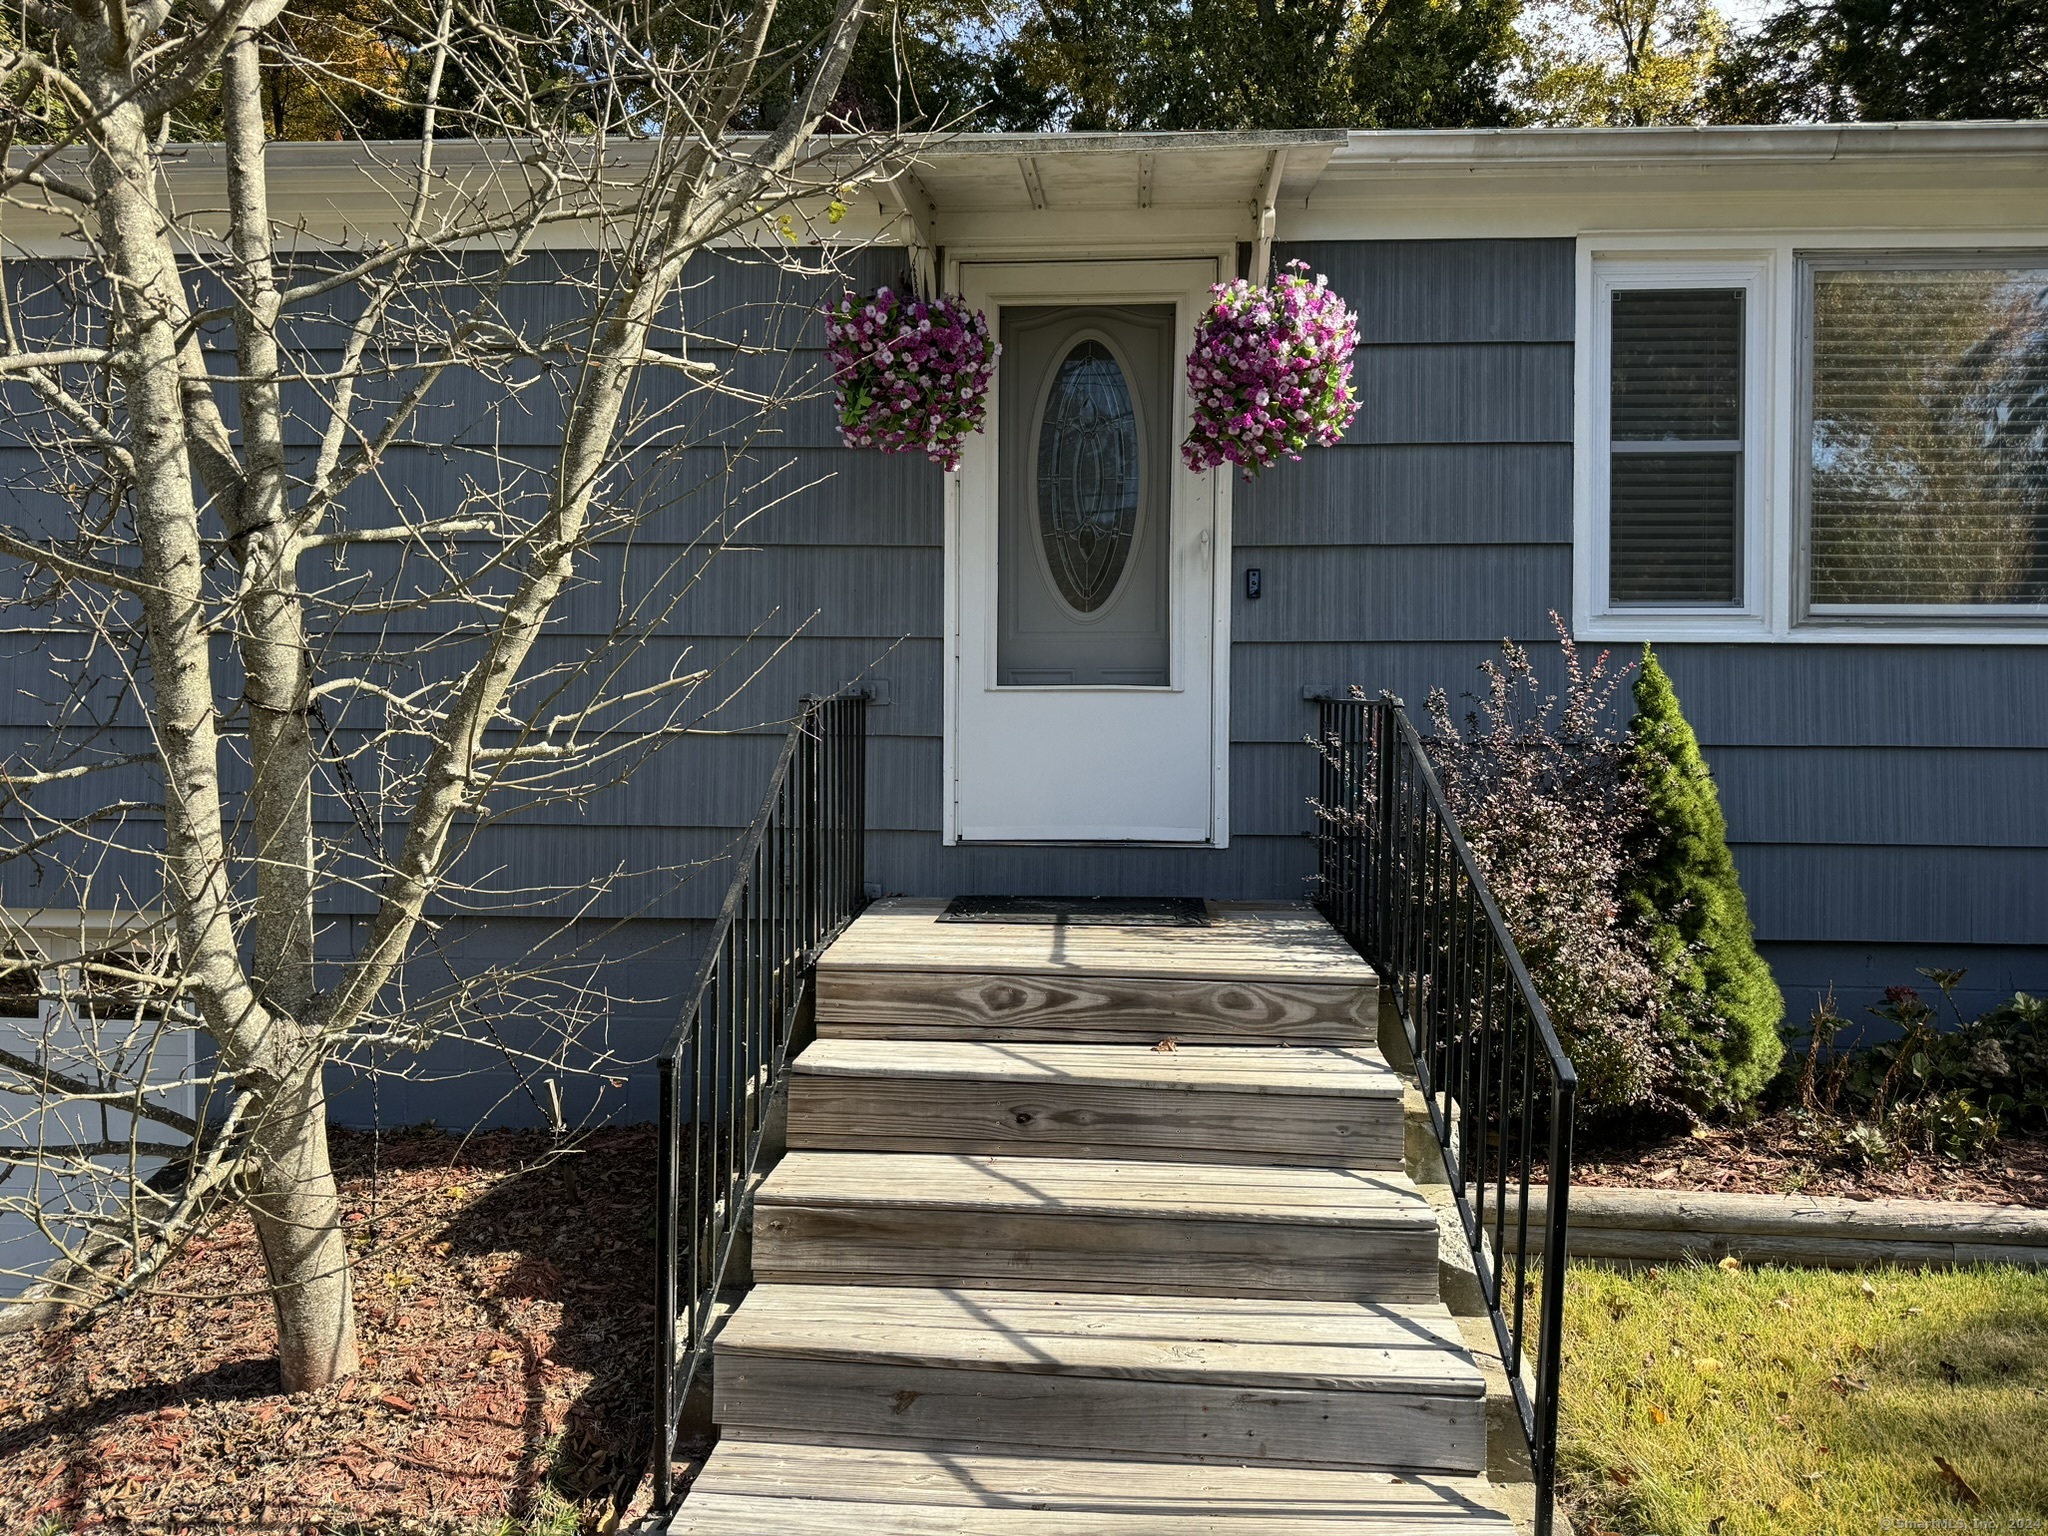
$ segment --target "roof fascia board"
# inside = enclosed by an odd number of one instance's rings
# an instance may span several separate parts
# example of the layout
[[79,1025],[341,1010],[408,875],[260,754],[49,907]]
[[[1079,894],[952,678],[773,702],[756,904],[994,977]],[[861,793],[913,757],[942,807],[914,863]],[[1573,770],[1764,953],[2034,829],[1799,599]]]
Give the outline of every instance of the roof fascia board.
[[1355,130],[1332,155],[1324,173],[1326,181],[1420,172],[1516,173],[1538,168],[1870,162],[1892,163],[1902,159],[2048,158],[2048,122],[1929,123],[1805,126],[1395,131]]

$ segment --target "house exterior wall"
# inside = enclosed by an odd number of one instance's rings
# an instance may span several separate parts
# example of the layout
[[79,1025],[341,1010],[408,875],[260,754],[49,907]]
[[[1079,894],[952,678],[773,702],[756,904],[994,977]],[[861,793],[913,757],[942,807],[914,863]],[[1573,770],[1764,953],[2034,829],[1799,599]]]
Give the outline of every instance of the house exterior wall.
[[[940,895],[963,891],[1297,897],[1308,891],[1313,709],[1304,692],[1354,685],[1395,691],[1418,707],[1432,687],[1468,691],[1504,636],[1532,645],[1554,673],[1550,612],[1571,613],[1574,260],[1573,239],[1310,241],[1277,247],[1276,260],[1304,259],[1359,310],[1361,413],[1344,443],[1235,486],[1231,674],[1231,841],[1228,849],[942,847],[942,483],[929,466],[834,448],[828,422],[802,439],[803,477],[837,475],[777,519],[759,555],[727,555],[723,583],[752,561],[748,601],[820,618],[729,715],[734,721],[774,715],[799,688],[826,688],[867,666],[887,700],[872,710],[871,879],[889,892]],[[2048,715],[2024,701],[2048,698],[2048,649],[2023,646],[1693,644],[1659,647],[1717,775],[1757,929],[1797,1022],[1831,986],[1851,1012],[1922,966],[1967,967],[1970,1002],[2048,986]],[[657,778],[765,774],[767,743],[730,740],[679,747]],[[702,880],[675,915],[704,916],[723,882]],[[666,814],[651,776],[630,792],[646,815]],[[752,791],[734,784],[719,804],[751,811]],[[1243,571],[1262,570],[1262,598],[1246,601]],[[745,820],[704,817],[709,842]]]
[[[870,881],[889,893],[1017,892],[1295,898],[1308,893],[1313,691],[1355,684],[1420,702],[1437,685],[1459,695],[1506,636],[1541,648],[1554,637],[1548,614],[1572,612],[1574,239],[1313,240],[1276,249],[1323,272],[1360,313],[1360,414],[1345,442],[1234,488],[1230,844],[1226,849],[947,847],[942,842],[944,480],[924,460],[843,449],[825,396],[789,408],[743,464],[729,467],[715,433],[663,474],[707,489],[660,516],[636,558],[683,558],[730,488],[763,479],[777,491],[730,505],[755,512],[678,608],[648,663],[717,665],[706,703],[746,676],[752,681],[621,790],[492,828],[473,860],[518,871],[520,885],[571,887],[613,866],[663,869],[603,899],[571,935],[624,970],[608,1038],[621,1066],[648,1058],[671,1026],[729,875],[720,857],[752,817],[795,699],[857,683],[871,685]],[[1717,774],[1756,926],[1796,1021],[1830,985],[1850,1010],[1921,965],[1968,966],[1972,1001],[2048,984],[2048,646],[1676,645],[1659,648]],[[543,1104],[490,1046],[443,1052],[425,1071],[339,1088],[337,1111],[351,1121],[468,1123],[541,1118]],[[815,306],[825,288],[717,262],[687,301],[729,339],[769,348],[742,366],[823,381],[822,326],[765,305]],[[459,953],[482,965],[558,939],[545,909],[502,918],[453,918]],[[615,1091],[568,1083],[568,1106],[645,1118],[653,1107],[644,1069]],[[601,600],[568,602],[554,647],[568,652],[609,628]],[[389,475],[431,491],[446,459],[427,444],[393,457]],[[856,287],[897,277],[903,253],[874,249],[851,260]],[[325,938],[333,953],[353,946],[366,902],[343,898]],[[9,903],[38,900],[27,867],[0,871]],[[12,689],[2,725],[19,738],[39,725]],[[544,454],[552,424],[534,415],[521,442]],[[1242,572],[1260,568],[1264,595],[1248,602]],[[25,644],[8,666],[38,664]]]

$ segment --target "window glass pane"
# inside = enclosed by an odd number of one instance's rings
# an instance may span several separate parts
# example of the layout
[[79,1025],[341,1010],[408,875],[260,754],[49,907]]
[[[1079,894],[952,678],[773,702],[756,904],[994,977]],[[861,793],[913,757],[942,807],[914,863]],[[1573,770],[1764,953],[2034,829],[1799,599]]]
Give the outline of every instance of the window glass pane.
[[1813,273],[1809,595],[1813,604],[2048,605],[2048,263],[1972,269],[1817,270]]
[[1732,441],[1741,437],[1742,290],[1617,291],[1612,296],[1611,437],[1615,441],[1706,440]]
[[1060,595],[1080,614],[1094,613],[1115,593],[1129,559],[1140,507],[1138,427],[1130,386],[1112,352],[1099,341],[1084,340],[1061,362],[1045,402],[1038,433],[1037,498],[1040,532],[1049,569]]
[[1609,489],[1609,599],[1614,604],[1703,605],[1739,603],[1741,455],[1735,453],[1617,453],[1612,456]]

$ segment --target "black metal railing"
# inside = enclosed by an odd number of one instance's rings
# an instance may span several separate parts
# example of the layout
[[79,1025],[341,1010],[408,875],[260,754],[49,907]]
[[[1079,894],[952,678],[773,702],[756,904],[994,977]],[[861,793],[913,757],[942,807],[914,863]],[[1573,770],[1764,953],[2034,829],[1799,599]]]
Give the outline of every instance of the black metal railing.
[[806,700],[785,741],[762,806],[735,852],[736,870],[675,1031],[657,1058],[660,1097],[657,1232],[655,1497],[662,1510],[675,1503],[675,1448],[684,1404],[707,1360],[721,1292],[726,1289],[749,1188],[762,1158],[766,1115],[787,1074],[791,1043],[807,1005],[816,958],[862,909],[864,899],[866,696]]
[[[1548,1536],[1552,1524],[1570,1167],[1577,1080],[1541,1000],[1452,813],[1420,738],[1398,698],[1320,699],[1321,786],[1317,808],[1318,908],[1375,967],[1396,1005],[1529,1448],[1537,1498],[1536,1532]],[[1540,1210],[1531,1214],[1531,1185],[1548,1184]],[[1533,1320],[1530,1292],[1540,1266]]]

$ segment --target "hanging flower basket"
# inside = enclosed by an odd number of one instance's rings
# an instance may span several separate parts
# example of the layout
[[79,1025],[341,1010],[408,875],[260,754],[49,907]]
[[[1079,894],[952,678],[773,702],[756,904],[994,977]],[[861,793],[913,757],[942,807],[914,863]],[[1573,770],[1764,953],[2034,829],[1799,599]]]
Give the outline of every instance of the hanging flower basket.
[[1301,448],[1337,444],[1358,410],[1350,376],[1357,337],[1356,317],[1320,274],[1310,281],[1306,264],[1296,261],[1265,287],[1242,279],[1213,288],[1214,302],[1198,324],[1186,369],[1194,424],[1181,450],[1188,467],[1200,471],[1231,463],[1241,466],[1247,480],[1283,456],[1299,459]]
[[924,300],[883,287],[865,301],[851,291],[826,308],[828,352],[836,383],[841,436],[844,444],[892,453],[921,452],[950,472],[959,468],[961,442],[982,427],[989,385],[1000,348],[992,341],[985,316],[954,295]]

